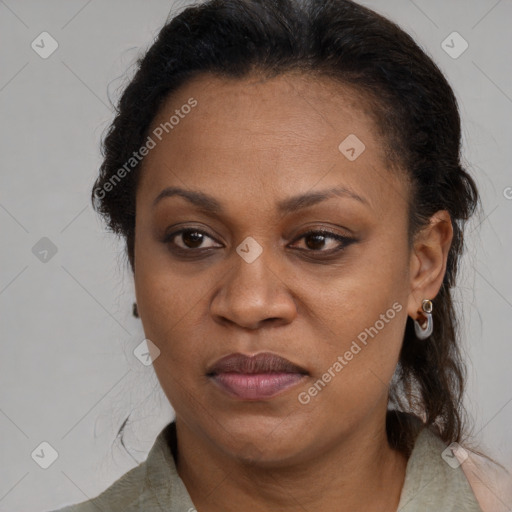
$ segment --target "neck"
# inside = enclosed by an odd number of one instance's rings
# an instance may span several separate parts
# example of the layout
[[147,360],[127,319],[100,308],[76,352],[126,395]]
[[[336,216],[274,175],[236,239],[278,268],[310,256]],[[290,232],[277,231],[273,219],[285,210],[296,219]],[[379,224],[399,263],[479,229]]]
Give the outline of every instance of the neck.
[[326,512],[387,511],[396,512],[404,480],[407,458],[390,447],[387,440],[384,421],[379,422],[380,428],[360,426],[320,451],[316,450],[314,456],[304,457],[300,464],[281,465],[277,468],[244,462],[222,452],[207,439],[191,431],[184,422],[177,418],[178,454],[177,470],[198,510],[212,512],[279,510],[285,512],[301,509],[309,510],[320,509]]

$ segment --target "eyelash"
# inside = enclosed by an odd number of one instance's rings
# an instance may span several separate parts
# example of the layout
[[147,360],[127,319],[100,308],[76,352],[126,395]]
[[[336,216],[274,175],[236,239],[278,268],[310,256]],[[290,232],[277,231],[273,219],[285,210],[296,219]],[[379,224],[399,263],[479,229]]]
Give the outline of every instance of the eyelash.
[[[318,229],[320,230],[311,230],[304,233],[294,240],[294,242],[313,235],[320,235],[326,238],[331,238],[341,242],[340,247],[330,250],[298,249],[302,252],[322,254],[328,256],[342,251],[348,247],[352,243],[356,242],[355,238],[345,236],[326,230]],[[172,249],[175,253],[192,256],[194,252],[197,254],[202,251],[208,251],[215,248],[211,247],[202,249],[200,248],[193,249],[193,248],[186,249],[176,246],[173,241],[174,238],[184,233],[196,233],[204,235],[218,243],[217,241],[206,232],[199,229],[191,228],[183,228],[183,229],[173,232],[165,236],[163,243],[174,245]]]

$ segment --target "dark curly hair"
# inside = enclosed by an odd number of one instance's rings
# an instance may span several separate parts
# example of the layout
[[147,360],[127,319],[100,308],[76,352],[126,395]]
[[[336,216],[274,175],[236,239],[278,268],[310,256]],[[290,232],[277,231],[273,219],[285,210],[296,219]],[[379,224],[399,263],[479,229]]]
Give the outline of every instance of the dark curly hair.
[[410,248],[415,235],[437,210],[447,210],[451,217],[454,233],[445,275],[433,309],[434,331],[427,341],[417,340],[412,319],[408,317],[398,365],[390,390],[387,429],[390,445],[408,453],[414,443],[414,425],[418,417],[447,443],[460,440],[465,431],[466,417],[462,404],[466,372],[458,341],[458,325],[451,294],[463,248],[463,227],[481,201],[475,183],[461,163],[461,124],[456,98],[444,75],[427,54],[399,26],[369,9],[348,0],[211,0],[187,8],[164,25],[151,47],[137,62],[136,73],[121,95],[115,117],[103,140],[103,162],[92,192],[93,206],[104,218],[111,231],[124,238],[131,268],[134,272],[135,195],[141,164],[137,164],[120,178],[119,171],[147,139],[150,126],[164,100],[198,74],[206,73],[237,79],[256,73],[267,78],[291,71],[333,79],[360,92],[367,100],[377,127],[385,144],[385,155],[390,168],[402,173],[411,185],[408,206]]

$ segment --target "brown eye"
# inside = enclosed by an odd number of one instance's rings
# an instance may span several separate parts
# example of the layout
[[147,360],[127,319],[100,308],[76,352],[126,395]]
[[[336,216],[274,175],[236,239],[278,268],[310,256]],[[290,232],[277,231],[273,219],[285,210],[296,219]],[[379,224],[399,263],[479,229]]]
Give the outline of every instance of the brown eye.
[[182,239],[185,245],[189,248],[196,248],[200,246],[203,242],[204,235],[196,231],[187,231],[182,233]]
[[337,234],[333,232],[324,230],[317,230],[315,231],[310,231],[300,236],[297,240],[301,240],[304,239],[306,248],[305,251],[309,252],[332,253],[343,249],[351,243],[355,242],[355,239]]
[[184,251],[197,249],[205,249],[215,247],[215,245],[203,245],[208,239],[213,240],[207,233],[196,229],[188,228],[190,229],[183,229],[172,233],[165,237],[164,243],[169,243],[173,245],[177,248]]
[[305,237],[306,244],[308,248],[314,250],[318,250],[322,249],[325,245],[327,237],[323,234],[313,234]]

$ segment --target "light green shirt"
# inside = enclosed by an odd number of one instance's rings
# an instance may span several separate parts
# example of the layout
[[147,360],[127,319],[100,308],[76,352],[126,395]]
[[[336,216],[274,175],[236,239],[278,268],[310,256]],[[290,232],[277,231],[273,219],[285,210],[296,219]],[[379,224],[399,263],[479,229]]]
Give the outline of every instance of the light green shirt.
[[[158,436],[145,461],[122,476],[96,498],[60,509],[52,512],[194,512],[195,508],[184,484],[177,472],[173,456],[176,446],[176,429],[174,422],[166,426]],[[446,447],[439,437],[424,427],[417,437],[407,464],[405,479],[397,512],[482,512],[461,467],[452,468],[441,456]]]

